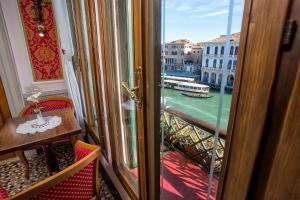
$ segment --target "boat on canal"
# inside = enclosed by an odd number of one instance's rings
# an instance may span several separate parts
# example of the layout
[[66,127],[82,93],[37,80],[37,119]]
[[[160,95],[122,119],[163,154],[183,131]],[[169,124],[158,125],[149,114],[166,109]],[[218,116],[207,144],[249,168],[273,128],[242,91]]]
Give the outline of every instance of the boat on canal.
[[196,83],[195,83],[193,78],[178,77],[172,76],[165,76],[164,79],[163,86],[166,88],[168,88],[182,91],[181,94],[186,96],[198,98],[209,98],[213,96],[209,94],[209,86],[207,85]]

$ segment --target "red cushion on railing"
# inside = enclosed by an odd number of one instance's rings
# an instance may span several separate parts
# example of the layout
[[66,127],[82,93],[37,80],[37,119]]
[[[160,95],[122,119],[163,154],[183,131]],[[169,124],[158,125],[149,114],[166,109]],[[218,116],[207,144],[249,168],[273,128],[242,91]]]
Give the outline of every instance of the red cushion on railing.
[[[59,184],[52,188],[46,191],[34,198],[32,199],[42,200],[46,199],[61,200],[89,200],[92,198],[93,194],[93,173],[95,161],[93,161],[93,162],[89,164],[83,169]],[[83,158],[93,151],[86,149],[82,147],[75,147],[75,149],[76,161],[77,161]]]
[[0,200],[3,200],[8,197],[7,191],[3,188],[0,187]]

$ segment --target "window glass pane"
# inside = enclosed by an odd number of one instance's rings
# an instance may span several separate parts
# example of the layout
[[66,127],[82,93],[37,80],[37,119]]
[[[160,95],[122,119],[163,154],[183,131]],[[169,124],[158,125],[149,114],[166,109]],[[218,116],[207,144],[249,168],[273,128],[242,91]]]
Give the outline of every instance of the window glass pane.
[[[184,63],[167,63],[168,59],[177,59],[176,55],[162,55],[162,65],[161,118],[161,199],[215,199],[221,170],[226,138],[226,131],[228,123],[234,82],[237,56],[235,52],[239,42],[244,2],[243,0],[226,0],[222,1],[216,0],[205,1],[195,0],[188,0],[183,2],[179,0],[163,0],[162,9],[162,47],[184,43],[192,46],[192,50],[184,49]],[[201,51],[201,66],[199,71],[189,69],[196,69],[192,51],[198,46]]]
[[136,72],[133,63],[133,35],[132,31],[133,27],[132,14],[132,5],[130,0],[117,0],[115,3],[115,13],[116,49],[116,57],[117,61],[116,66],[116,78],[117,94],[118,98],[117,102],[119,111],[119,121],[120,131],[118,134],[118,144],[120,144],[121,154],[119,160],[120,165],[119,170],[124,173],[122,174],[135,191],[138,191],[138,172],[137,149],[137,141],[136,104],[129,91],[129,90],[135,86],[134,80]]
[[97,118],[95,102],[94,97],[93,82],[92,75],[92,71],[90,57],[90,47],[88,37],[88,33],[86,21],[85,5],[84,0],[82,0],[80,1],[80,5],[81,11],[80,9],[81,14],[82,30],[84,41],[85,58],[86,64],[86,69],[88,77],[88,81],[90,97],[90,101],[92,108],[92,112],[95,124],[96,122],[97,124]]

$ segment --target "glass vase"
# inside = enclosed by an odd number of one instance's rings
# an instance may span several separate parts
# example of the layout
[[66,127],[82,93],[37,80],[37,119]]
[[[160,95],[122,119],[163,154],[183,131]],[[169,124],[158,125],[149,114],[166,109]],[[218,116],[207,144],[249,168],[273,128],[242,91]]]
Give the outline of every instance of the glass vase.
[[46,124],[46,122],[44,118],[45,117],[43,117],[41,112],[40,112],[36,114],[37,118],[37,123],[35,123],[39,126]]

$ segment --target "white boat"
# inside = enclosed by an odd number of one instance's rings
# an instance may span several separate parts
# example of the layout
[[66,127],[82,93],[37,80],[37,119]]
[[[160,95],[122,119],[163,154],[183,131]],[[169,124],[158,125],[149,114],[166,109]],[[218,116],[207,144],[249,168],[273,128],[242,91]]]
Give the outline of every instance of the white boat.
[[192,82],[195,79],[191,78],[177,77],[170,76],[166,76],[164,82],[163,81],[163,86],[167,88],[179,90],[184,92],[181,93],[186,96],[203,98],[207,98],[211,97],[209,94],[209,86]]
[[195,79],[193,78],[183,77],[171,76],[165,75],[163,78],[166,80],[173,80],[177,81],[190,82],[195,82]]

